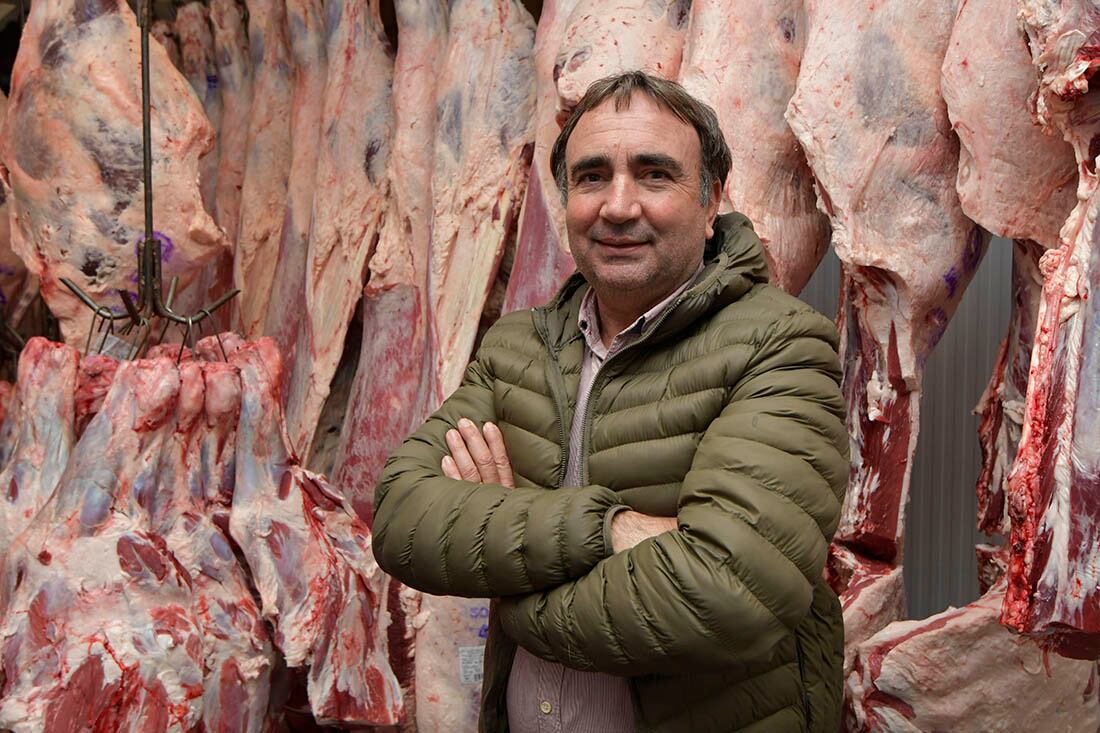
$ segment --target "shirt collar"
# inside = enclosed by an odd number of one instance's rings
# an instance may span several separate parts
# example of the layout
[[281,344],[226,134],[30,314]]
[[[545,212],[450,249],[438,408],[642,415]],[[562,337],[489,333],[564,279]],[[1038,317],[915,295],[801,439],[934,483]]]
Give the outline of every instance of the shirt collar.
[[705,267],[701,262],[696,271],[690,276],[672,293],[644,313],[614,338],[610,348],[604,347],[600,333],[595,291],[590,287],[583,297],[578,317],[578,326],[589,348],[602,358],[606,358],[606,354],[621,348],[623,339],[640,337],[644,332],[646,327],[671,306],[674,300],[696,282]]

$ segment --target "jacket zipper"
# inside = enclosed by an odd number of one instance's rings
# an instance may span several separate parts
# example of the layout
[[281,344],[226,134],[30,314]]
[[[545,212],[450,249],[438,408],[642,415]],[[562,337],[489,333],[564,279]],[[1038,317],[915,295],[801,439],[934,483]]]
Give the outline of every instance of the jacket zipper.
[[655,319],[652,325],[642,337],[614,354],[607,359],[600,365],[594,378],[582,418],[580,442],[580,486],[586,486],[589,480],[588,463],[588,432],[591,420],[591,406],[595,398],[605,385],[607,380],[602,380],[610,363],[635,348],[646,342],[670,314],[680,305],[684,298],[683,293],[672,304]]
[[807,731],[812,730],[811,709],[806,686],[806,676],[804,666],[804,657],[802,645],[800,638],[795,634],[796,653],[799,675],[799,683],[800,691]]
[[563,404],[564,394],[564,379],[558,362],[549,341],[549,337],[545,330],[545,314],[536,310],[534,321],[536,331],[548,352],[551,369],[550,376],[551,397],[557,414],[559,430],[559,442],[561,457],[555,480],[555,488],[561,488],[566,473],[569,449],[564,423],[565,408]]

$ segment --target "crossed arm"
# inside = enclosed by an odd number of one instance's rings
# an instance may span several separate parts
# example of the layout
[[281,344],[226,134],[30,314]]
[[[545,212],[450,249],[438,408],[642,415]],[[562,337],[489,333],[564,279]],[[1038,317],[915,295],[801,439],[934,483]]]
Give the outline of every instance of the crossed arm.
[[[501,431],[494,423],[486,422],[481,432],[470,419],[463,418],[458,421],[458,429],[450,429],[445,436],[450,453],[442,459],[441,466],[444,475],[452,479],[482,484],[496,484],[515,489],[515,484],[511,465]],[[612,518],[609,529],[613,552],[618,553],[631,548],[645,540],[677,529],[677,518],[653,516],[627,509],[620,509]]]

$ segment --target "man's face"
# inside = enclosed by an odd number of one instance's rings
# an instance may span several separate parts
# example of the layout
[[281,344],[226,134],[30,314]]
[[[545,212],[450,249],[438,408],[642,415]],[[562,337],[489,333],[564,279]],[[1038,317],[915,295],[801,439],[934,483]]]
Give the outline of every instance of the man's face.
[[705,240],[711,235],[721,193],[721,183],[714,183],[708,206],[700,205],[701,146],[695,129],[641,93],[635,93],[629,106],[617,111],[611,98],[582,116],[569,139],[565,151],[567,182],[566,220],[571,251],[581,274],[601,292],[635,298],[642,306],[654,304],[683,283],[700,265]]

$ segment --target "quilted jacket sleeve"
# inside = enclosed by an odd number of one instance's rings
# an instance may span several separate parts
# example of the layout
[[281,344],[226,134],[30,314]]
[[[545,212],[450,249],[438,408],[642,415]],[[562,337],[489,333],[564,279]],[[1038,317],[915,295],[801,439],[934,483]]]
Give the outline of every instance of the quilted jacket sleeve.
[[504,632],[534,654],[574,667],[624,675],[686,672],[708,667],[721,667],[767,657],[778,642],[798,626],[810,609],[814,583],[820,581],[828,546],[838,522],[849,466],[835,327],[817,314],[802,311],[779,320],[760,337],[758,350],[732,387],[727,405],[705,432],[683,485],[678,507],[678,528],[603,560],[586,576],[551,590],[502,600],[498,608]]
[[497,597],[551,588],[583,575],[610,552],[604,530],[605,511],[619,503],[614,492],[601,486],[550,491],[528,488],[510,489],[500,485],[480,484],[446,478],[439,465],[448,453],[444,435],[464,416],[479,425],[494,419],[492,381],[482,360],[475,360],[469,367],[462,384],[432,417],[389,458],[376,491],[373,542],[375,557],[383,570],[411,587],[433,594],[472,597]]

